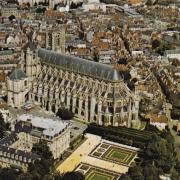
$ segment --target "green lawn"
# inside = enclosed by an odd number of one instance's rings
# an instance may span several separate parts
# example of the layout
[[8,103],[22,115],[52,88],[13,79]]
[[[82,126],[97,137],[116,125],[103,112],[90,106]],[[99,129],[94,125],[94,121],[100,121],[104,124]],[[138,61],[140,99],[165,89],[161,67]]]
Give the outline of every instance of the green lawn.
[[118,176],[102,170],[100,169],[91,168],[86,174],[85,177],[86,180],[117,180]]
[[91,175],[89,178],[89,180],[109,180],[109,177],[105,176],[106,175],[96,173],[96,174]]
[[102,155],[102,159],[110,160],[114,162],[125,164],[127,164],[128,165],[135,156],[136,154],[137,153],[129,150],[123,149],[116,147],[112,146]]
[[120,152],[116,150],[113,150],[109,156],[110,157],[114,159],[118,159],[122,161],[124,161],[124,159],[130,154],[125,153],[127,152],[121,152],[123,151]]

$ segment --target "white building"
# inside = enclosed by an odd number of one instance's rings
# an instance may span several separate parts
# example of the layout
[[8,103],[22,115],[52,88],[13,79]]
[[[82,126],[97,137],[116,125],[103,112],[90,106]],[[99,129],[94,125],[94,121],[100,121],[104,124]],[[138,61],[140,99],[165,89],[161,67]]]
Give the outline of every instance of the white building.
[[95,10],[99,10],[100,9],[104,12],[106,12],[106,4],[98,2],[100,1],[98,0],[89,0],[88,3],[84,3],[83,5],[83,9],[86,11]]
[[22,150],[30,151],[33,146],[33,144],[37,143],[41,140],[42,140],[46,141],[53,155],[54,159],[59,158],[62,153],[69,147],[70,143],[70,134],[69,123],[56,118],[57,119],[53,119],[47,118],[34,116],[29,114],[24,114],[20,116],[19,116],[17,120],[18,121],[16,125],[15,126],[15,132],[21,131],[18,133],[19,141],[13,146],[18,146],[15,148]]
[[149,114],[145,116],[147,117],[146,118],[150,120],[150,124],[157,127],[159,130],[164,130],[168,123],[168,117],[167,119],[166,115],[162,114]]
[[180,49],[176,49],[178,50],[166,50],[165,52],[165,56],[171,59],[176,59],[180,60]]

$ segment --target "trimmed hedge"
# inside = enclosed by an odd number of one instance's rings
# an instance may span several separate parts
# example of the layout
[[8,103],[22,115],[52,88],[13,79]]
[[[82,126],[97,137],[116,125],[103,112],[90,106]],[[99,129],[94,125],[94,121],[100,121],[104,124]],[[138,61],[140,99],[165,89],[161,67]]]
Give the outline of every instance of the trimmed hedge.
[[115,127],[109,126],[107,127],[99,126],[95,124],[90,124],[86,130],[87,133],[89,133],[97,135],[102,136],[102,138],[108,140],[124,144],[137,147],[142,148],[146,147],[147,144],[150,139],[151,139],[152,133],[148,131],[141,131],[130,128],[122,127]]

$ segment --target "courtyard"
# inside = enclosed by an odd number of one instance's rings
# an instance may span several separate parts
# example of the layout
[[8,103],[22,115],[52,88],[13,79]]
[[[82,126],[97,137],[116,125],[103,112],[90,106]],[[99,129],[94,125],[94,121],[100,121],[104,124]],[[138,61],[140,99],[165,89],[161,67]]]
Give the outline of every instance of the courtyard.
[[[82,171],[84,175],[85,174],[87,173],[87,180],[88,178],[94,180],[96,180],[98,176],[100,178],[97,180],[114,180],[113,176],[109,176],[107,175],[114,174],[119,175],[127,172],[131,163],[133,162],[136,156],[138,149],[133,147],[127,146],[120,144],[101,139],[101,137],[99,136],[94,135],[90,134],[86,134],[85,136],[86,138],[85,142],[78,147],[75,151],[56,168],[56,170],[62,173],[64,173],[70,171],[75,171],[82,163],[88,165],[88,167],[92,167],[96,169],[98,169],[97,174],[95,170],[93,172],[89,171],[90,169],[91,168],[87,168],[86,172],[83,172],[84,170],[82,168],[77,171]],[[102,172],[100,171],[103,170]]]

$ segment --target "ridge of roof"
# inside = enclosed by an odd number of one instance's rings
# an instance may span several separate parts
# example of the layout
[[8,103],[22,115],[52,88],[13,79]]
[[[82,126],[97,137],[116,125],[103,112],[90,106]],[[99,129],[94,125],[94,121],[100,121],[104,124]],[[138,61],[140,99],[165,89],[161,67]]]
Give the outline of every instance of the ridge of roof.
[[57,67],[61,69],[66,69],[66,70],[81,74],[97,78],[115,82],[121,81],[122,79],[119,72],[111,66],[88,60],[77,57],[71,56],[66,55],[51,51],[52,50],[48,50],[40,48],[38,51],[38,56],[39,56],[41,61],[44,63],[50,64]]

